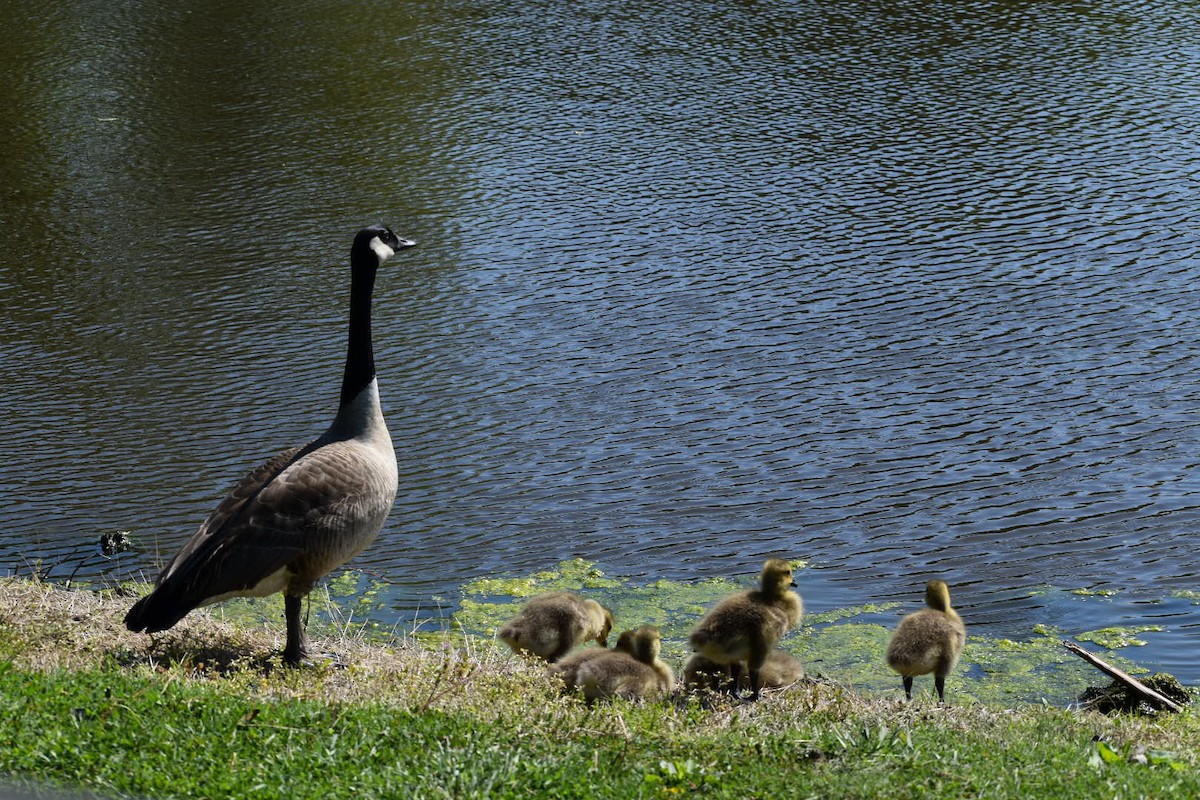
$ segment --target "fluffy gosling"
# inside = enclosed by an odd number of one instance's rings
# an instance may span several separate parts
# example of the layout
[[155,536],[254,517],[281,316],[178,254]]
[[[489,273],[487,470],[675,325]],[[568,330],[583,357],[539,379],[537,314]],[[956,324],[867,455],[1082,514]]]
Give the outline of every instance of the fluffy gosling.
[[[730,665],[717,663],[697,653],[692,655],[685,665],[682,681],[685,691],[697,694],[726,692],[731,688],[732,670]],[[761,689],[783,689],[794,684],[806,675],[801,661],[789,653],[776,649],[770,653],[760,672]],[[732,688],[737,691],[750,688],[749,676],[743,672],[739,684]]]
[[736,692],[741,678],[742,664],[746,664],[753,699],[759,699],[762,683],[761,671],[769,655],[783,634],[800,623],[803,613],[803,604],[799,595],[789,589],[795,585],[791,563],[781,559],[769,559],[762,568],[760,589],[731,596],[723,600],[699,621],[691,633],[690,642],[693,650],[714,663],[729,666],[731,691]]
[[914,676],[933,673],[939,702],[944,703],[944,681],[957,663],[965,641],[965,626],[957,613],[951,606],[949,588],[941,579],[927,582],[925,596],[927,608],[904,617],[890,640],[887,651],[887,660],[890,667],[902,676],[906,698],[911,701]]
[[581,690],[589,704],[598,699],[617,697],[628,699],[647,699],[660,696],[670,691],[675,683],[674,672],[659,657],[661,649],[660,631],[654,626],[644,625],[633,631],[631,639],[632,653],[617,650],[607,651],[602,655],[587,660],[579,666],[574,685]]
[[620,633],[612,650],[603,647],[593,648],[585,648],[569,654],[557,662],[549,665],[548,671],[550,675],[560,678],[564,682],[564,689],[571,690],[578,686],[578,671],[582,665],[594,659],[616,652],[622,652],[632,656],[634,652],[634,640],[635,632],[631,630]]
[[585,599],[568,592],[551,592],[531,598],[516,616],[502,627],[497,635],[517,654],[529,653],[552,663],[556,662],[577,645],[593,639],[603,647],[607,647],[607,638],[613,626],[613,615],[594,600]]

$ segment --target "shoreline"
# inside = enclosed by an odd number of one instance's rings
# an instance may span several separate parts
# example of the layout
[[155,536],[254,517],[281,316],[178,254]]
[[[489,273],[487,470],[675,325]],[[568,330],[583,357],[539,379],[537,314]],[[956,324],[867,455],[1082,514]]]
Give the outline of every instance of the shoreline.
[[[387,797],[407,791],[435,797],[665,797],[694,792],[720,797],[812,794],[825,797],[903,797],[977,795],[1004,797],[1184,796],[1200,792],[1200,718],[1193,712],[1150,718],[1101,715],[1030,704],[1009,708],[948,695],[949,706],[937,707],[925,691],[911,704],[824,680],[769,694],[757,704],[613,703],[587,708],[578,698],[561,695],[540,666],[523,661],[485,638],[380,633],[348,621],[315,623],[313,648],[337,652],[346,665],[279,669],[282,624],[269,603],[254,601],[265,622],[252,622],[242,609],[195,612],[173,630],[152,636],[125,632],[120,620],[132,597],[0,578],[0,681],[8,711],[0,717],[0,734],[13,743],[0,757],[0,773],[20,783],[36,779],[106,797],[233,794],[258,797]],[[314,620],[324,612],[317,592],[312,606]]]

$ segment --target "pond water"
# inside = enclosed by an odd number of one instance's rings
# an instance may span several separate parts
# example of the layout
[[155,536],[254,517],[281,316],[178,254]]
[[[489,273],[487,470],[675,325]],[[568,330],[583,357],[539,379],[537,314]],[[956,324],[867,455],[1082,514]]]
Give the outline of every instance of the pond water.
[[[154,576],[237,477],[270,454],[318,434],[334,413],[343,357],[348,243],[361,225],[381,220],[420,242],[381,274],[376,295],[376,363],[401,470],[401,496],[379,540],[353,564],[387,580],[397,619],[454,599],[462,582],[487,574],[525,574],[580,556],[631,582],[753,575],[769,554],[807,560],[802,589],[812,610],[897,599],[914,608],[927,577],[945,577],[974,634],[1021,637],[1040,623],[1080,629],[1159,623],[1132,657],[1197,683],[1200,507],[1200,288],[1200,31],[1187,4],[749,0],[695,4],[462,0],[267,3],[240,1],[39,4],[16,0],[0,11],[0,101],[10,110],[0,157],[0,415],[0,570],[92,579]],[[110,561],[93,552],[100,533],[128,529],[137,550]],[[1046,601],[1075,589],[1118,594],[1074,603]]]

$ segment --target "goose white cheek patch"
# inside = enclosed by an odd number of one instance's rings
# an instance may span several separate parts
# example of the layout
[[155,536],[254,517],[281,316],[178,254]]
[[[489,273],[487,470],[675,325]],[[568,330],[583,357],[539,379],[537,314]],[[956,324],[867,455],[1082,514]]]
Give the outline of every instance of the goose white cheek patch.
[[376,255],[379,264],[382,264],[394,255],[395,251],[378,237],[373,237],[370,243],[370,247]]

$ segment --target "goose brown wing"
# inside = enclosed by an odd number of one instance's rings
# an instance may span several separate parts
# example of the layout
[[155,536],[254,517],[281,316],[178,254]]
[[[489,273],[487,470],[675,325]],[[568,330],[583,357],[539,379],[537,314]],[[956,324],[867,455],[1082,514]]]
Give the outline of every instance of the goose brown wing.
[[[295,447],[282,452],[252,470],[240,480],[210,514],[194,535],[188,540],[162,574],[158,584],[174,584],[179,592],[197,604],[212,596],[253,586],[259,579],[274,572],[297,554],[298,550],[288,546],[286,537],[271,534],[270,529],[259,529],[263,509],[257,509],[272,483],[300,456],[303,448]],[[255,530],[256,536],[246,537],[248,530]]]
[[[248,590],[290,563],[303,580],[314,580],[365,546],[378,530],[363,529],[362,538],[356,541],[352,530],[361,521],[384,515],[394,499],[395,486],[363,484],[364,465],[362,452],[349,442],[336,441],[285,451],[247,475],[217,508],[184,548],[168,572],[168,580],[176,576],[188,587],[186,593],[198,602],[221,595]],[[349,532],[349,541],[340,544]]]

